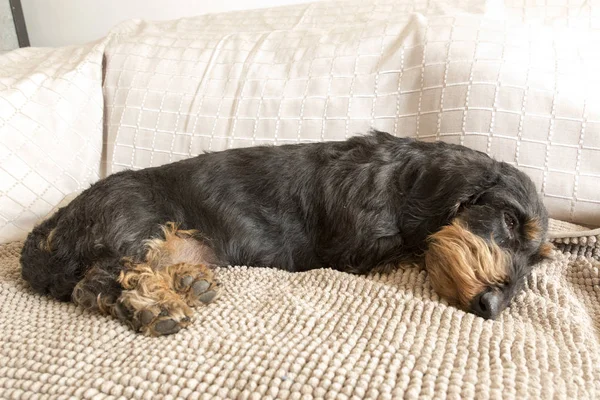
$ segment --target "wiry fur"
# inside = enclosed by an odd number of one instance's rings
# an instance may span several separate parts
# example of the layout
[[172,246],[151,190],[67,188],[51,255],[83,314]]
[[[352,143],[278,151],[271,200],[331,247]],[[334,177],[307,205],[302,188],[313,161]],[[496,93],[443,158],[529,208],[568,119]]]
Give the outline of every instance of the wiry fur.
[[[147,263],[153,241],[168,239],[170,231],[163,232],[161,227],[171,220],[183,231],[194,230],[179,236],[195,243],[185,242],[186,257],[200,257],[196,264],[265,266],[292,271],[326,268],[364,274],[378,267],[422,260],[431,245],[440,247],[444,229],[458,218],[462,230],[450,235],[476,253],[488,244],[494,279],[483,279],[477,284],[453,278],[444,284],[451,296],[466,308],[478,289],[500,279],[508,302],[534,264],[544,256],[547,214],[530,179],[512,166],[494,160],[482,153],[460,146],[443,143],[427,143],[392,136],[380,131],[346,141],[238,149],[204,155],[159,167],[117,173],[95,184],[48,220],[36,227],[26,240],[21,259],[23,276],[39,293],[47,293],[61,300],[70,300],[75,287],[91,269],[101,269],[114,278],[125,269],[121,260],[127,256],[135,264]],[[445,249],[436,253],[435,270],[451,268],[452,246],[445,244]],[[460,267],[468,275],[479,277],[478,266],[467,262]],[[471,259],[480,261],[486,255],[477,253]],[[476,238],[477,244],[468,244],[468,237]],[[119,284],[113,291],[119,297]],[[462,240],[456,237],[465,231]]]

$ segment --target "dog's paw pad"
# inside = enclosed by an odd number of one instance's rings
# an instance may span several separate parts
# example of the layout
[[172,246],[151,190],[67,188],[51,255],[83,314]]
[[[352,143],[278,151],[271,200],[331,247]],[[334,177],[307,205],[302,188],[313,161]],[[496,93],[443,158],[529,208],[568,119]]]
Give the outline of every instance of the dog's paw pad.
[[188,305],[193,307],[212,302],[217,298],[221,285],[218,281],[215,280],[211,271],[208,271],[204,268],[198,268],[195,276],[187,274],[178,279],[178,285],[175,289],[182,297]]
[[183,328],[187,326],[191,323],[191,318],[187,315],[181,313],[185,311],[180,309],[170,313],[167,309],[160,309],[156,307],[153,307],[141,310],[137,314],[135,320],[137,326],[140,331],[149,336],[159,336],[173,334],[178,332]]
[[173,319],[169,318],[160,320],[154,324],[153,329],[155,332],[161,335],[166,335],[175,333],[179,331],[182,327],[178,322]]
[[152,311],[148,310],[142,310],[139,314],[138,319],[142,326],[146,326],[150,324],[154,319],[156,316]]
[[208,281],[204,280],[198,280],[192,285],[191,289],[194,296],[199,297],[205,293],[210,287],[210,283]]
[[184,288],[191,286],[194,281],[194,280],[193,276],[187,275],[183,277],[182,277],[180,281],[180,285],[183,289]]
[[214,290],[210,290],[205,292],[198,296],[198,300],[205,304],[207,304],[215,300],[216,296],[217,296],[218,292]]

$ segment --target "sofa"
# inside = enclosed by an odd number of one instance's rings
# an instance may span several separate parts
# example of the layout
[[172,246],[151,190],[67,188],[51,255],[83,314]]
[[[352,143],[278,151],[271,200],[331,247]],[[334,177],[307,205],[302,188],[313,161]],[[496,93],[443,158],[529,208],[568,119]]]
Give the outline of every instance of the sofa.
[[[595,51],[600,45],[600,7],[588,1],[525,2],[518,0],[419,1],[397,0],[335,0],[284,7],[205,15],[171,21],[127,21],[115,27],[102,39],[85,45],[59,48],[24,48],[0,55],[0,398],[221,398],[225,399],[460,398],[596,398],[600,393],[600,231],[600,150],[600,60]],[[296,273],[246,266],[221,267],[216,271],[224,285],[222,296],[213,304],[197,309],[193,325],[174,335],[155,339],[138,335],[114,319],[34,294],[20,277],[19,252],[26,234],[38,223],[97,180],[121,170],[146,168],[229,148],[344,139],[372,128],[427,141],[441,140],[474,148],[515,166],[532,177],[551,216],[549,240],[554,244],[553,258],[536,266],[524,289],[496,321],[484,320],[449,305],[433,291],[424,269],[402,266],[390,273],[356,276],[327,269]]]

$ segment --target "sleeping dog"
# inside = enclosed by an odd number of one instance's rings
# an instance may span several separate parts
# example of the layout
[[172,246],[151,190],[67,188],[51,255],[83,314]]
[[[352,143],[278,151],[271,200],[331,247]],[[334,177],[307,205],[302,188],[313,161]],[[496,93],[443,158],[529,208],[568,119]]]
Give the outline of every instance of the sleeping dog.
[[247,265],[297,271],[325,268],[360,274],[400,265],[424,265],[434,290],[456,306],[487,319],[495,318],[521,289],[533,265],[549,255],[552,247],[546,241],[548,216],[532,181],[516,168],[465,147],[439,142],[429,144],[376,131],[344,141],[235,149],[207,154],[159,167],[117,173],[99,181],[38,226],[28,236],[21,254],[22,276],[38,292],[112,315],[130,325],[133,329],[154,336],[174,333],[191,323],[192,308],[212,302],[219,294],[220,285],[214,274],[214,266]]

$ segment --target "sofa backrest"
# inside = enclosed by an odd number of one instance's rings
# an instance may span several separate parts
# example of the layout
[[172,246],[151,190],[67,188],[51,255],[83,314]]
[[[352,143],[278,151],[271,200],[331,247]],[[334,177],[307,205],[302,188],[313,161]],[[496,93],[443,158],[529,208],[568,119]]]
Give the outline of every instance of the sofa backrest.
[[115,29],[113,43],[107,47],[104,91],[107,108],[108,172],[163,164],[209,151],[264,144],[274,145],[307,141],[338,140],[366,132],[371,127],[397,135],[464,144],[519,167],[534,180],[554,218],[600,226],[600,78],[600,59],[592,48],[599,48],[598,25],[584,9],[570,9],[570,2],[553,15],[549,9],[515,7],[493,8],[498,2],[469,1],[449,9],[442,1],[424,2],[381,0],[351,0],[203,16],[167,22],[129,22]]

